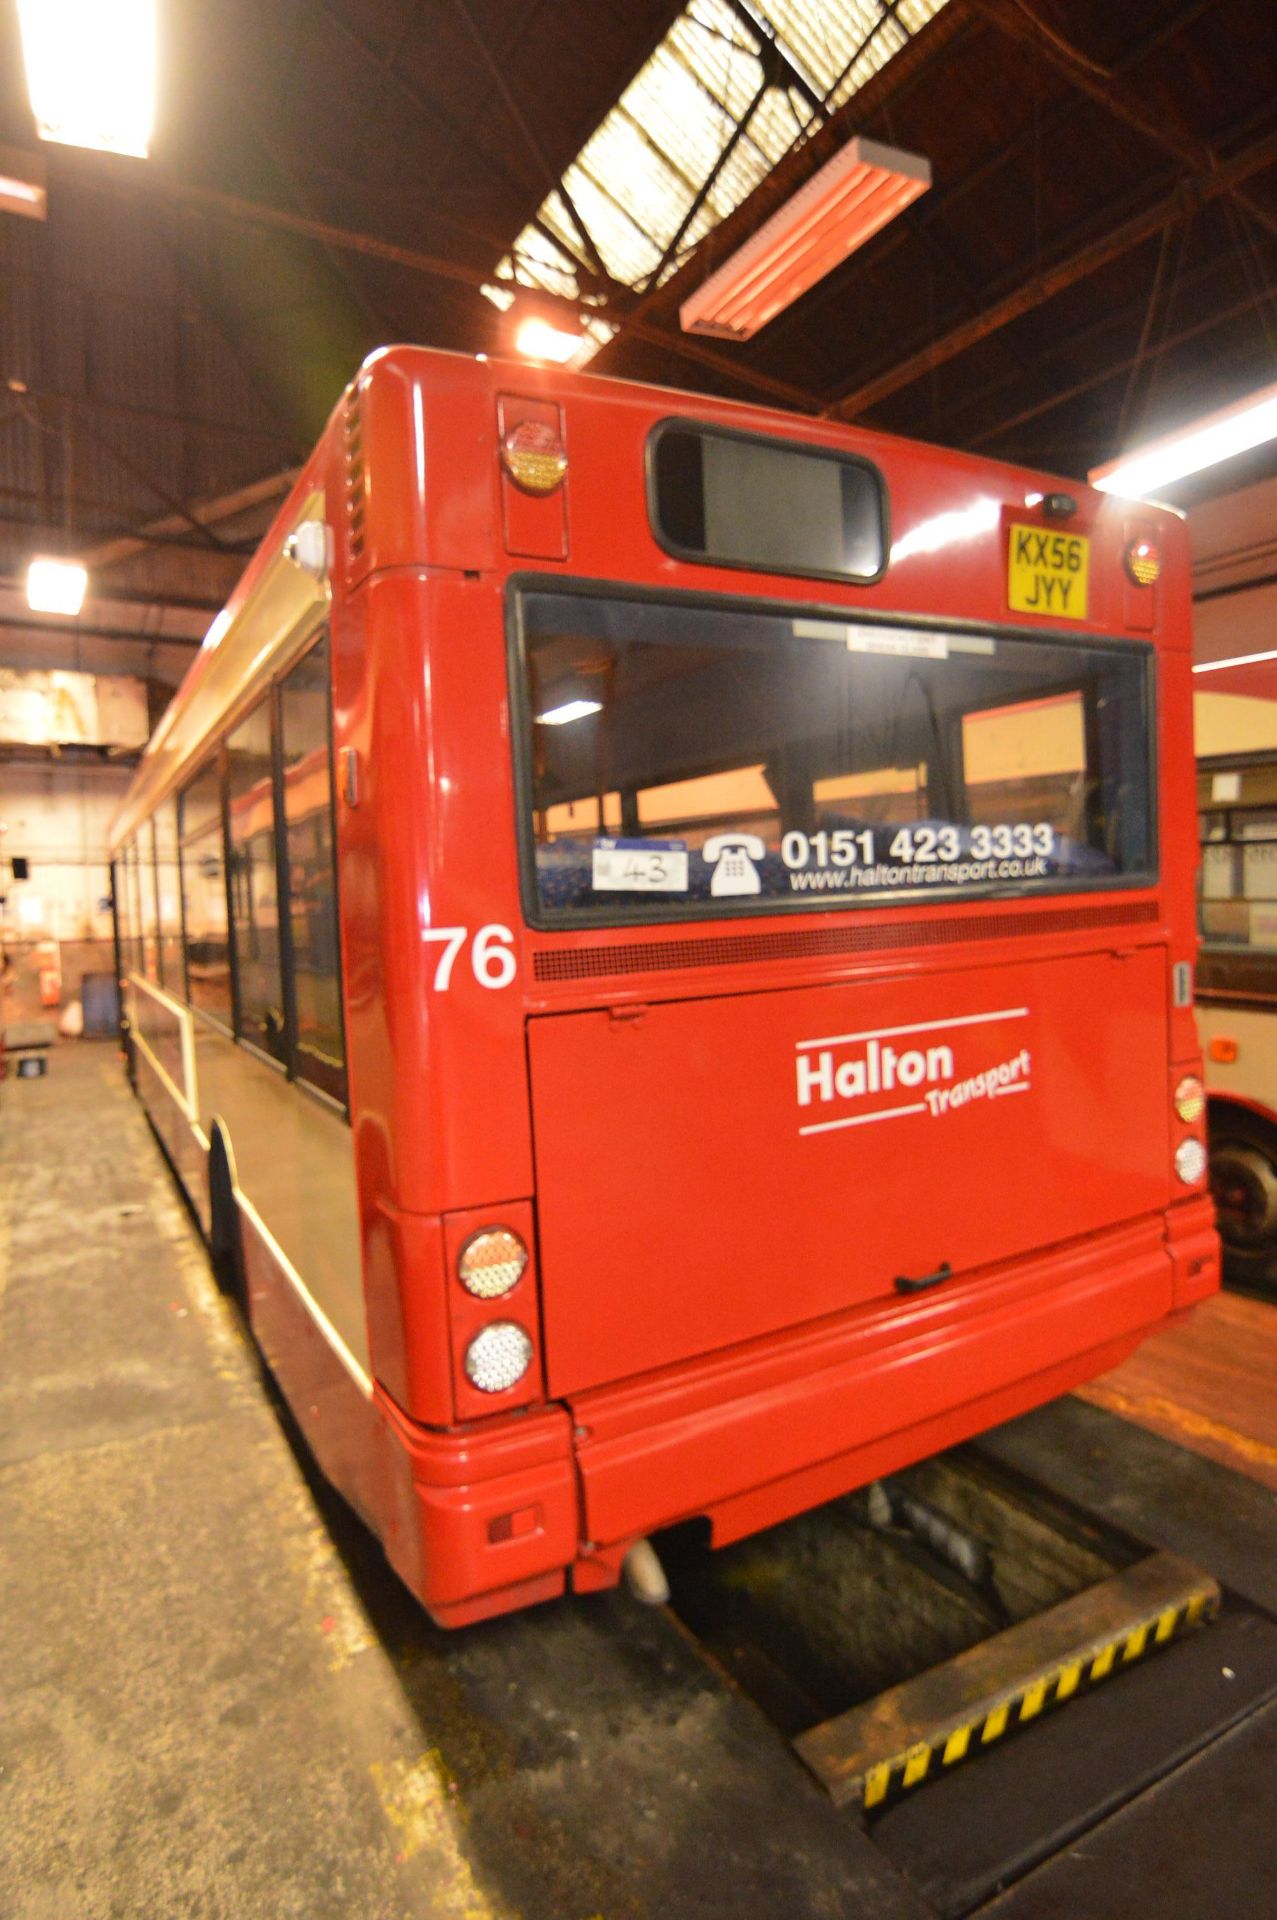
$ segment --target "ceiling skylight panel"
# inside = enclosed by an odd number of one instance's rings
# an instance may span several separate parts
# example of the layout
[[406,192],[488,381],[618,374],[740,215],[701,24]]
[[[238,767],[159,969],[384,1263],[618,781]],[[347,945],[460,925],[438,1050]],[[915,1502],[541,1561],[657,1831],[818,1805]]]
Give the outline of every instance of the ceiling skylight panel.
[[902,27],[911,35],[915,34],[934,17],[943,7],[945,0],[902,0],[894,15]]
[[830,99],[830,111],[835,110],[850,99],[878,73],[907,42],[907,37],[892,22],[872,40],[854,62]]
[[497,267],[497,279],[504,279],[503,267],[509,266],[514,277],[526,285],[537,286],[571,300],[577,297],[578,289],[573,263],[566,249],[560,250],[531,223],[518,237],[509,257]]
[[591,142],[577,164],[602,190],[621,204],[638,224],[658,237],[668,223],[670,232],[693,194],[697,173],[689,179],[650,130],[621,110],[611,116],[602,136]]
[[683,63],[667,54],[655,56],[648,72],[623,96],[620,111],[629,116],[668,157],[684,179],[688,202],[711,170],[734,128],[734,120]]
[[810,117],[805,111],[802,103],[792,100],[788,94],[778,89],[770,89],[760,103],[749,124],[749,140],[775,165],[786,155],[795,140],[807,125]]
[[694,0],[669,30],[664,46],[696,74],[706,89],[728,110],[734,121],[743,116],[762,81],[762,68],[758,57],[759,39],[749,35],[739,17],[721,0]]
[[732,212],[771,173],[773,163],[752,144],[742,140],[724,165],[713,196],[720,220]]
[[888,20],[869,42],[836,90],[829,104],[834,110],[851,98],[905,46],[912,34],[918,31],[942,10],[947,0],[904,0],[895,16]]
[[[625,285],[634,285],[656,266],[663,248],[629,216],[623,207],[581,168],[572,167],[565,176],[565,183],[609,273]],[[579,255],[579,245],[572,250]]]
[[[813,0],[744,0],[739,10],[727,0],[691,0],[562,178],[564,186],[608,272],[624,285],[641,286],[650,279],[702,191],[705,197],[659,279],[666,280],[701,240],[751,194],[820,116],[801,87],[784,82],[761,93],[765,38],[771,34],[794,72],[831,111],[847,101],[943,8],[945,0]],[[500,300],[514,281],[576,300],[593,266],[592,256],[558,190],[551,193],[494,274],[491,297]],[[601,316],[587,324],[592,346],[615,331]],[[743,122],[744,129],[725,161],[722,156]]]
[[560,276],[571,280],[570,286],[556,286],[553,290],[562,292],[568,297],[575,298],[579,289],[576,266],[585,260],[585,252],[576,227],[563,205],[559,194],[547,198],[537,213],[538,226],[529,226],[516,242],[516,251],[525,254],[524,241],[529,234],[535,235],[541,246],[546,246],[543,229],[547,229],[559,243],[564,258]]
[[884,16],[880,0],[843,0],[834,8],[819,0],[762,0],[757,10],[769,20],[782,46],[821,99],[825,97],[869,33]]

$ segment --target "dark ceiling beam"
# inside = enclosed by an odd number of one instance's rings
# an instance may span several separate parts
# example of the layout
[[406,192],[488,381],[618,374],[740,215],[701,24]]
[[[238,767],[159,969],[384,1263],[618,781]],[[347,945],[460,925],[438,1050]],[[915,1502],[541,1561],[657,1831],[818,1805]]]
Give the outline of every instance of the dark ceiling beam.
[[[155,534],[140,529],[129,535],[149,551],[164,549],[197,554],[206,559],[210,557],[210,549],[205,543],[179,534]],[[0,530],[28,537],[43,531],[40,523],[29,516],[22,517],[0,510]],[[0,502],[37,503],[38,495],[32,490],[0,486]],[[224,542],[219,557],[242,559],[253,552],[256,542]],[[87,505],[99,505],[77,493],[77,510]]]
[[1144,347],[1143,351],[1105,364],[1084,378],[978,431],[964,440],[963,445],[969,449],[981,447],[1015,429],[1036,420],[1126,374],[1136,365],[1156,360],[1253,311],[1271,297],[1266,291],[1260,291],[1212,312],[1203,319],[1153,344]]
[[[195,509],[206,526],[215,526],[287,494],[299,476],[301,468],[293,467],[252,482],[209,500],[195,503]],[[179,531],[183,521],[179,515],[171,515],[149,522],[142,528],[111,537],[83,555],[84,565],[96,572],[147,551],[152,539]]]
[[218,553],[223,551],[223,544],[211,528],[203,523],[188,504],[178,499],[150,473],[148,469],[127,455],[96,427],[82,423],[81,431],[127,474],[150,492],[156,500],[169,509],[172,516],[192,531],[209,548]]
[[590,268],[604,286],[613,284],[613,279],[600,254],[596,244],[565,183],[556,173],[510,86],[502,59],[498,59],[476,23],[466,0],[452,0],[453,7],[465,26],[490,78],[541,176],[545,193],[555,192],[565,208],[588,260]]
[[42,627],[36,620],[0,615],[0,630],[20,632],[28,636],[47,636],[53,639],[72,640],[79,637],[108,641],[120,641],[148,647],[157,646],[196,649],[203,645],[202,638],[171,634],[148,633],[129,628],[113,628],[76,623],[62,627]]
[[[9,389],[24,399],[58,409],[123,421],[166,426],[193,433],[219,434],[236,440],[278,445],[300,452],[295,439],[277,431],[118,401],[10,381]],[[0,406],[5,397],[0,391]]]
[[[1090,369],[1082,386],[1099,385],[1113,374],[1128,372],[1135,355],[1126,355],[1126,343],[1137,331],[1146,304],[1142,298],[1109,311],[1100,319],[1045,348],[1036,360],[1034,388],[1040,391],[1044,381],[1071,380],[1079,364]],[[1024,374],[1019,370],[1009,370],[951,396],[939,412],[937,430],[948,444],[965,447],[979,444],[992,410],[999,406],[1019,406],[1023,398]],[[1178,299],[1203,290],[1213,291],[1229,261],[1215,254],[1181,276],[1175,286]],[[1222,323],[1262,303],[1262,295],[1251,290],[1244,301],[1214,310],[1201,322],[1203,330]],[[1187,336],[1167,336],[1145,350],[1145,359],[1159,357]],[[1038,404],[1046,412],[1057,403],[1054,391]]]
[[[1074,86],[1085,93],[1118,119],[1177,161],[1204,184],[1218,176],[1222,164],[1219,157],[1208,143],[1163,117],[1153,116],[1132,92],[1037,17],[1023,0],[967,0],[967,4],[1002,32],[1033,48],[1037,53],[1066,75]],[[1228,195],[1270,233],[1277,235],[1277,215],[1237,184],[1227,189]]]
[[1024,280],[994,305],[968,319],[879,375],[825,402],[823,413],[850,421],[910,385],[1159,233],[1168,223],[1182,217],[1191,207],[1212,202],[1254,175],[1277,164],[1277,135],[1275,131],[1223,163],[1211,177],[1182,184],[1169,196],[1061,260]]
[[445,125],[458,146],[476,159],[490,178],[504,186],[518,205],[527,202],[527,182],[511,173],[474,137],[472,129],[448,111],[445,105],[420,89],[400,72],[394,62],[378,49],[370,39],[352,24],[334,0],[311,0],[318,10],[415,111],[417,115],[437,131],[440,124]]
[[[326,247],[337,247],[479,290],[491,281],[491,273],[342,227],[175,179],[156,171],[119,173],[103,155],[88,161],[67,149],[56,162],[70,174],[91,178],[99,189],[114,191],[133,201],[142,193],[241,227],[287,232]],[[601,309],[558,301],[580,319],[603,318],[620,329],[691,362],[703,365],[738,385],[748,386],[810,412],[821,404],[812,393],[618,309]]]

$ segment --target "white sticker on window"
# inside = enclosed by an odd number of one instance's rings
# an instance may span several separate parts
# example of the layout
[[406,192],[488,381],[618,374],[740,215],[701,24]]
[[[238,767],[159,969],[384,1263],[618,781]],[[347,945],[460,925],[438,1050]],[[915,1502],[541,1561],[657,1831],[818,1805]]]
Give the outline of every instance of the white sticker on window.
[[798,619],[793,622],[794,637],[844,641],[848,651],[862,654],[947,659],[950,651],[950,640],[947,634],[912,629],[890,628],[871,625],[847,625],[825,621],[816,622]]
[[594,890],[687,893],[689,882],[688,852],[685,842],[638,839],[605,839],[595,841],[592,854],[592,886]]

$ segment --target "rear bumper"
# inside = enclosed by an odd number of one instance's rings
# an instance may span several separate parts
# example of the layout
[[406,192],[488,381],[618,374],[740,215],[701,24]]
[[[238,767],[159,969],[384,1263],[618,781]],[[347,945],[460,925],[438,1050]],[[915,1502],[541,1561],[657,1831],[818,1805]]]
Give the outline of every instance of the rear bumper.
[[1214,1288],[1217,1266],[1209,1201],[1197,1198],[1172,1212],[985,1275],[951,1296],[934,1295],[816,1324],[795,1333],[578,1398],[569,1412],[558,1407],[464,1434],[425,1434],[388,1402],[381,1407],[394,1462],[395,1520],[389,1556],[441,1624],[459,1624],[562,1592],[569,1568],[579,1589],[611,1584],[632,1540],[682,1519],[707,1516],[719,1544],[831,1498],[1010,1418],[1116,1364],[1146,1333]]

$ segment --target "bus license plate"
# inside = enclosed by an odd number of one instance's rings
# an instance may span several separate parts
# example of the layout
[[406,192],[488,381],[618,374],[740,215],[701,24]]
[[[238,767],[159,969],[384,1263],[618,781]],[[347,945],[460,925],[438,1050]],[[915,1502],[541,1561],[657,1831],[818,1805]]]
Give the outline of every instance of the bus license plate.
[[1009,528],[1008,605],[1014,610],[1082,620],[1086,618],[1090,539],[1080,535],[1057,532],[1039,527],[1012,523]]

